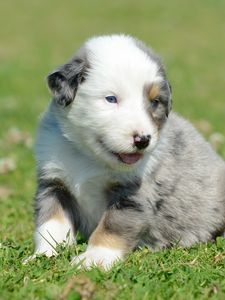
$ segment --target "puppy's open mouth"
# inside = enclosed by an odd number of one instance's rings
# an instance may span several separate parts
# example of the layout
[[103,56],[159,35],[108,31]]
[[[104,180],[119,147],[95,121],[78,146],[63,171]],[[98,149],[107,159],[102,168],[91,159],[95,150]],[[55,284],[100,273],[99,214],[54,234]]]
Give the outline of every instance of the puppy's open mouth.
[[116,153],[112,152],[112,154],[113,154],[122,162],[126,164],[133,164],[137,162],[137,161],[143,157],[143,154],[137,152],[135,153]]
[[106,151],[112,155],[120,161],[126,164],[128,164],[130,165],[135,163],[143,157],[143,154],[139,152],[131,153],[119,153],[109,150],[108,148],[102,140],[98,140],[101,145],[104,149]]

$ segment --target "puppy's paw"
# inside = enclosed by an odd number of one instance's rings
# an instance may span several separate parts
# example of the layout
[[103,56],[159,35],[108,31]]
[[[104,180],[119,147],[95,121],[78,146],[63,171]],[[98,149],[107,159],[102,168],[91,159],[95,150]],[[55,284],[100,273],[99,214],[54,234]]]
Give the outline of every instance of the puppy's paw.
[[34,254],[30,256],[25,258],[22,260],[22,264],[25,265],[32,261],[36,258],[36,256],[38,255]]
[[123,258],[123,253],[121,250],[117,249],[110,248],[98,246],[88,246],[87,250],[83,253],[79,255],[74,257],[71,262],[72,265],[78,265],[79,268],[84,267],[82,268],[89,269],[95,266],[99,267],[105,270],[106,271],[110,269],[116,261],[124,259]]
[[47,249],[44,249],[36,250],[34,254],[22,260],[22,264],[24,264],[24,265],[36,259],[37,256],[41,255],[45,255],[47,257],[57,256],[58,253],[57,253],[55,249],[51,248]]

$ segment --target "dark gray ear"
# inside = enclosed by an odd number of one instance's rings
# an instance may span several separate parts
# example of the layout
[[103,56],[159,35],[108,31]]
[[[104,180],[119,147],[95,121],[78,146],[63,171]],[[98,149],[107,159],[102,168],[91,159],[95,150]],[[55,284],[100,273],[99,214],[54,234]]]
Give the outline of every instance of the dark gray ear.
[[167,118],[172,108],[172,91],[171,86],[169,82],[164,75],[164,80],[160,85],[160,93],[159,97],[160,101],[163,105],[164,109],[164,114]]
[[59,104],[65,107],[72,103],[75,97],[77,89],[79,84],[83,82],[85,78],[85,73],[87,70],[87,64],[85,59],[76,56],[68,63],[62,66],[55,71],[49,74],[47,78],[48,85],[53,95],[55,101]]

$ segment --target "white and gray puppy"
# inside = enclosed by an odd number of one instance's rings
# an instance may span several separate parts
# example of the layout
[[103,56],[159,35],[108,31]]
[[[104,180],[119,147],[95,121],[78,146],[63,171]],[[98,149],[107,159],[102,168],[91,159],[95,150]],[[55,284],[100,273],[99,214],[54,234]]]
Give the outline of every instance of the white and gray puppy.
[[36,246],[35,254],[43,253],[49,256],[56,254],[55,247],[57,243],[66,242],[70,244],[74,243],[77,230],[89,240],[87,250],[72,260],[74,264],[82,263],[84,267],[100,265],[107,270],[117,259],[122,259],[138,245],[144,244],[155,250],[178,243],[183,246],[190,246],[197,242],[205,242],[225,233],[225,164],[189,123],[171,112],[171,89],[166,77],[165,70],[158,56],[141,42],[129,36],[121,35],[95,37],[87,41],[71,60],[48,76],[48,85],[54,97],[41,121],[36,146],[38,182],[35,204],[36,221],[35,242]]

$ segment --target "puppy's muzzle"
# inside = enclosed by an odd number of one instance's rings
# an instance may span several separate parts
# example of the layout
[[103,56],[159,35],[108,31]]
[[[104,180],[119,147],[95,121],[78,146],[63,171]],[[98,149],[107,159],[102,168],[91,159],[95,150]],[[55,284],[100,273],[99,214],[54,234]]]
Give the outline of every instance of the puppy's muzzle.
[[151,137],[151,135],[134,135],[133,137],[134,141],[134,145],[137,149],[141,150],[147,148],[149,144]]

